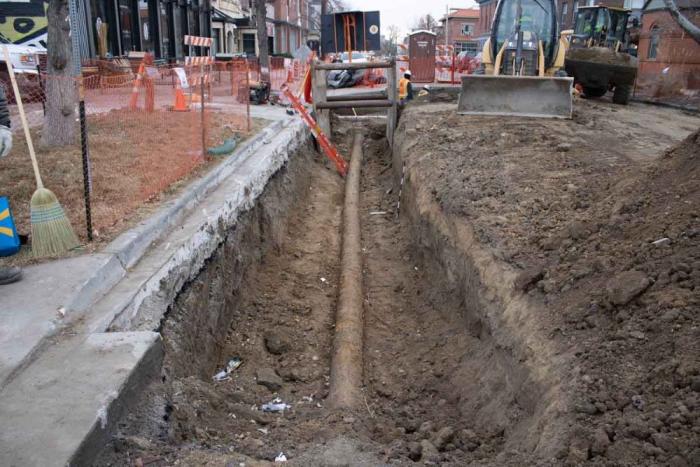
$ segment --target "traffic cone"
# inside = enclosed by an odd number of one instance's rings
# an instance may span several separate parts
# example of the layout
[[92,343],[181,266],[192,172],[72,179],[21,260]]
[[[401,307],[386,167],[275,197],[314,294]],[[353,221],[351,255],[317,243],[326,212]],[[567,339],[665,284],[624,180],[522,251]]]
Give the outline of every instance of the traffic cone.
[[185,96],[182,89],[179,85],[176,85],[175,94],[175,101],[174,105],[172,109],[174,111],[187,111],[191,110],[187,107]]
[[129,109],[133,111],[138,110],[138,97],[139,91],[145,71],[145,66],[143,60],[139,66],[136,78],[132,89],[132,93],[130,99]]

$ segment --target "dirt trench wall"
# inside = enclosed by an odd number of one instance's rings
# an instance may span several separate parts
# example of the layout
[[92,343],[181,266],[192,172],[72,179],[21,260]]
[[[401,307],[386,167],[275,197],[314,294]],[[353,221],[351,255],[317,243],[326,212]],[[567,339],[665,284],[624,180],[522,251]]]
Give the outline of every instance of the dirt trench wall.
[[422,136],[413,127],[413,121],[405,112],[397,132],[397,143],[393,155],[393,169],[397,184],[404,178],[401,201],[401,215],[410,217],[415,245],[421,250],[429,265],[436,269],[435,276],[444,278],[461,295],[463,320],[466,332],[478,342],[463,360],[460,371],[452,377],[452,384],[460,394],[461,417],[473,421],[473,428],[503,434],[505,449],[529,453],[535,458],[546,459],[565,457],[568,446],[568,402],[562,395],[561,369],[567,362],[537,329],[537,313],[539,304],[514,291],[515,273],[478,242],[470,227],[464,220],[451,217],[442,211],[431,193],[432,187],[421,183],[420,173],[412,169],[411,160],[422,156],[411,152],[414,142]]
[[301,145],[297,153],[270,180],[253,208],[242,215],[236,225],[228,233],[224,241],[207,261],[195,279],[186,284],[176,298],[163,320],[162,331],[166,357],[164,364],[164,373],[172,377],[196,376],[208,380],[214,374],[221,347],[238,310],[239,294],[246,275],[250,275],[259,267],[265,252],[279,247],[286,233],[289,210],[310,183],[308,171],[313,155],[309,145]]

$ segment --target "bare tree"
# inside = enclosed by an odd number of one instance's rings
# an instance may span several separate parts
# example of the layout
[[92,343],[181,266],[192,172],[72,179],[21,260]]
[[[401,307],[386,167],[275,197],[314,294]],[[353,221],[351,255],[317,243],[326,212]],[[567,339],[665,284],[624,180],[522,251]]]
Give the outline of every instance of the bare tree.
[[71,74],[72,66],[72,46],[70,36],[70,24],[66,19],[68,15],[68,0],[50,0],[47,12],[48,30],[47,59],[47,69],[48,77],[45,84],[46,102],[46,110],[41,141],[41,146],[61,146],[74,143],[76,135],[76,108],[77,96],[75,82]]
[[674,0],[664,0],[665,5],[671,15],[686,33],[687,33],[700,45],[700,27],[693,23],[681,13],[679,9]]
[[266,13],[267,15],[266,4],[266,0],[255,0],[255,10],[259,52],[258,55],[262,75],[262,69],[265,68],[269,71],[269,57]]
[[425,15],[420,17],[415,21],[414,25],[414,29],[418,29],[430,31],[434,31],[438,28],[438,23],[436,19],[429,13]]
[[399,28],[395,25],[390,25],[387,29],[387,36],[382,42],[381,46],[383,54],[389,56],[396,56],[396,49],[398,41],[399,32]]
[[328,4],[328,12],[331,13],[341,12],[347,10],[348,8],[344,0],[323,0],[321,1],[326,1]]

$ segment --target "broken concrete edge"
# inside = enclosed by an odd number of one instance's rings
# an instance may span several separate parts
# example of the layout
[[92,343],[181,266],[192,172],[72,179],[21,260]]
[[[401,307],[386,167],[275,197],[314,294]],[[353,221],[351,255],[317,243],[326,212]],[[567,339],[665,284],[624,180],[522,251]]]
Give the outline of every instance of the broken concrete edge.
[[287,134],[280,134],[284,139],[279,146],[263,156],[259,154],[255,160],[247,160],[240,166],[251,169],[245,177],[234,173],[228,178],[226,196],[219,204],[217,210],[207,213],[205,221],[197,226],[197,232],[168,252],[167,258],[153,274],[143,280],[133,294],[93,318],[89,326],[93,332],[135,330],[158,330],[162,318],[185,284],[195,278],[206,262],[225,239],[230,229],[234,228],[241,214],[251,209],[265,189],[269,180],[279,171],[306,140],[308,132],[300,121],[286,128]]
[[0,465],[38,465],[47,466],[88,465],[116,430],[118,420],[129,410],[149,383],[160,375],[163,353],[161,336],[154,332],[78,334],[66,336],[41,355],[19,378],[3,389],[0,399],[0,418],[4,423],[0,436]]
[[163,357],[163,348],[160,333],[116,333],[94,334],[88,336],[88,341],[98,340],[101,346],[108,342],[104,338],[116,337],[122,334],[126,335],[143,334],[146,338],[144,344],[146,348],[138,362],[131,368],[120,388],[115,391],[114,398],[109,398],[98,410],[94,424],[66,465],[90,465],[114,433],[118,422],[134,405],[140,394],[150,382],[159,376]]
[[[406,163],[401,204],[402,212],[412,218],[420,246],[428,248],[449,277],[454,277],[467,308],[475,311],[477,318],[467,325],[477,328],[480,339],[492,339],[496,348],[501,349],[507,357],[517,360],[528,372],[514,378],[513,385],[520,385],[523,409],[531,408],[531,416],[548,418],[557,422],[547,424],[546,429],[532,430],[526,423],[513,425],[510,430],[524,432],[522,439],[529,444],[526,449],[539,452],[546,457],[555,453],[560,440],[568,436],[570,402],[563,388],[570,382],[564,379],[570,368],[570,355],[565,349],[555,348],[539,328],[539,311],[544,304],[516,290],[514,285],[519,273],[497,257],[491,249],[481,244],[469,223],[446,215],[431,195],[430,188],[420,183],[420,175],[404,157],[408,149],[401,143],[393,153],[393,167],[395,180],[402,178],[402,166]],[[484,322],[486,331],[479,330]],[[398,131],[405,131],[403,124]]]
[[198,204],[247,158],[263,145],[265,141],[289,124],[291,120],[279,120],[272,123],[244,143],[225,160],[202,178],[194,181],[175,199],[167,202],[153,215],[135,227],[120,235],[102,250],[99,254],[105,257],[104,263],[83,284],[63,306],[67,316],[85,311],[91,305],[110,290],[126,274],[127,270],[141,259],[151,244],[159,239]]

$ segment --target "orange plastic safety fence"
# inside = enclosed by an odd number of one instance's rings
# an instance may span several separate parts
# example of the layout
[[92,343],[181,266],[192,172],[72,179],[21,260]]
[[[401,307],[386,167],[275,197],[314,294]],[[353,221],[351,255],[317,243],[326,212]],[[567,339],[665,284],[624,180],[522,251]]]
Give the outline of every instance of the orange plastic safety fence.
[[[141,208],[167,195],[176,186],[195,176],[220,159],[208,154],[208,150],[221,146],[235,138],[244,139],[251,129],[247,86],[248,74],[247,62],[242,60],[215,65],[207,70],[158,66],[144,67],[141,71],[127,62],[92,62],[86,68],[82,80],[92,181],[92,220],[98,239],[112,236],[134,221]],[[35,145],[38,149],[38,158],[45,185],[56,193],[79,234],[84,238],[83,177],[77,102],[80,80],[72,77],[59,77],[38,74],[18,77],[20,92]],[[0,162],[0,183],[2,194],[10,196],[19,230],[29,232],[28,205],[34,186],[31,166],[14,95],[0,75],[0,86],[6,87],[15,145],[11,154]],[[175,110],[177,103],[183,104],[183,109]],[[60,145],[55,142],[57,136],[63,139]]]

